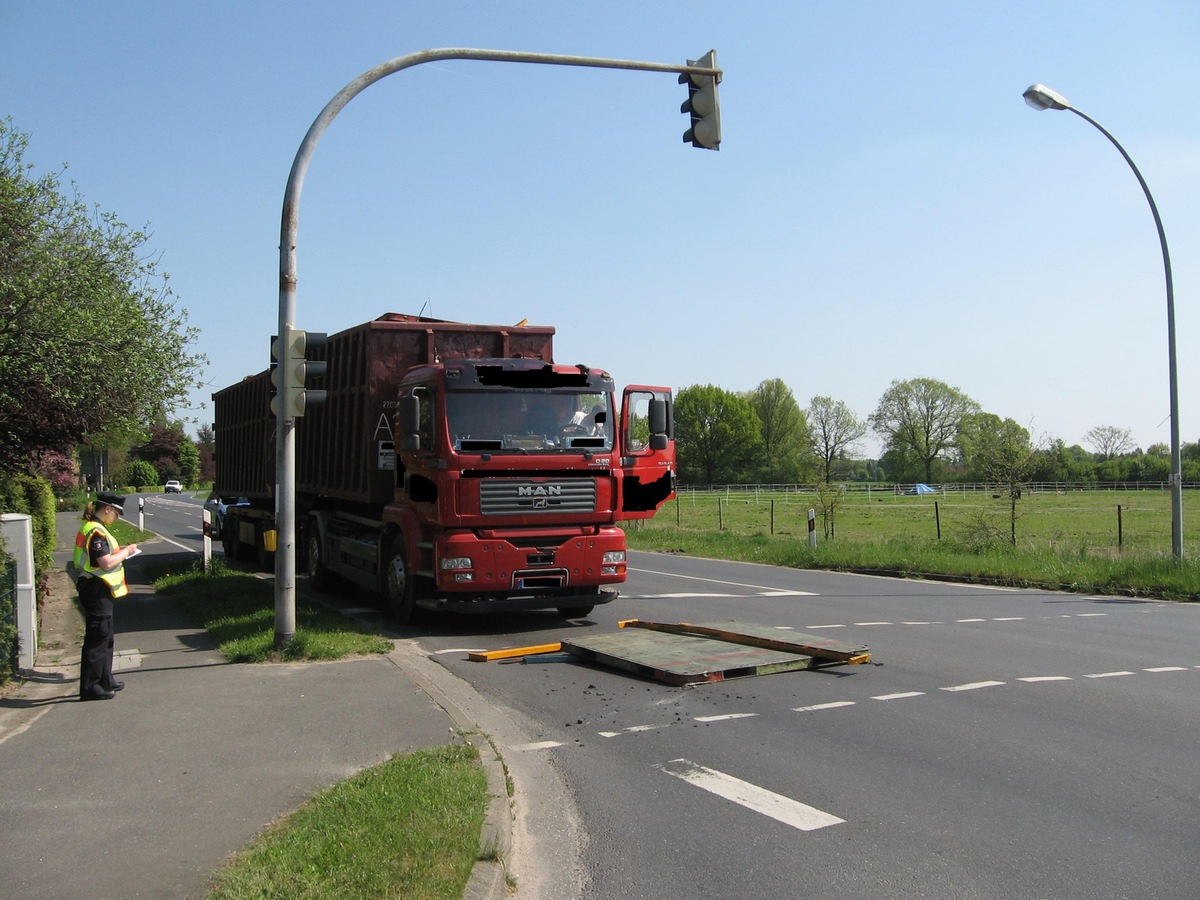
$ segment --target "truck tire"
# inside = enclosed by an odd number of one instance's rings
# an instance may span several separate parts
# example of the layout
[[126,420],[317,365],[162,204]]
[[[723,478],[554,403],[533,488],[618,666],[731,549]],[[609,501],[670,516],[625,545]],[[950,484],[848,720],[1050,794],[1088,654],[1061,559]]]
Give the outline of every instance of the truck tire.
[[332,588],[336,580],[336,576],[325,564],[320,538],[319,527],[316,521],[310,519],[305,529],[306,566],[312,588],[319,592],[326,592]]
[[416,615],[414,578],[408,566],[407,553],[404,539],[402,535],[396,538],[388,555],[383,574],[384,595],[392,615],[400,625],[409,625],[415,621]]

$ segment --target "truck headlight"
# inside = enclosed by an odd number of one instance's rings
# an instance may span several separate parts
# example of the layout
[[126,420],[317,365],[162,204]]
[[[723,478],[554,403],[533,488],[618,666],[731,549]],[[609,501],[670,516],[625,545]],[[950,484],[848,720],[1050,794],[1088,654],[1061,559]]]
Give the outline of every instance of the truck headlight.
[[617,551],[608,551],[603,554],[602,563],[608,565],[622,563],[626,562],[626,551],[621,550]]
[[440,559],[440,567],[442,571],[471,569],[473,565],[471,558],[465,557],[448,557]]

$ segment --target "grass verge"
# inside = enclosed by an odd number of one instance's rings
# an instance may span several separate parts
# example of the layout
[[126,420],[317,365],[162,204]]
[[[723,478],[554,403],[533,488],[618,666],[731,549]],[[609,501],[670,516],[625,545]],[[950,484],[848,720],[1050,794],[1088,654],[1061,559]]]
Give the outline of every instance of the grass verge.
[[392,642],[369,627],[297,597],[296,602],[296,628],[294,638],[284,650],[276,651],[274,644],[275,617],[273,587],[269,582],[231,569],[214,557],[207,575],[198,564],[181,572],[157,573],[153,583],[157,593],[172,598],[197,619],[218,643],[221,653],[232,662],[330,660],[365,654],[386,654],[392,650]]
[[393,758],[321,793],[292,814],[271,827],[216,874],[211,898],[369,898],[398,897],[432,900],[460,898],[481,850],[479,841],[486,803],[486,780],[476,751],[471,745],[452,745]]
[[806,569],[818,569],[910,577],[938,577],[979,583],[1073,591],[1106,595],[1151,597],[1181,601],[1200,601],[1200,565],[1196,560],[1147,555],[1117,556],[1107,553],[1089,553],[1086,547],[1070,550],[1010,548],[998,542],[983,550],[958,544],[892,540],[870,543],[829,541],[810,548],[806,538],[759,534],[736,534],[729,531],[696,531],[665,527],[646,527],[628,531],[628,545],[633,549],[675,553]]

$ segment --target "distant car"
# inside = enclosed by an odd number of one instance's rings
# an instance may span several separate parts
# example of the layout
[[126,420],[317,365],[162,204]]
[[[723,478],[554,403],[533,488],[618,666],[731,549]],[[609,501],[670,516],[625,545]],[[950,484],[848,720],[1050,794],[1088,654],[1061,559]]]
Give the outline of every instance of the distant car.
[[164,493],[182,493],[182,484],[177,480],[168,480],[164,486]]
[[249,500],[245,497],[237,497],[221,496],[213,492],[205,502],[204,507],[212,513],[211,519],[215,533],[219,535],[223,528],[223,522],[228,508],[234,506],[249,506]]

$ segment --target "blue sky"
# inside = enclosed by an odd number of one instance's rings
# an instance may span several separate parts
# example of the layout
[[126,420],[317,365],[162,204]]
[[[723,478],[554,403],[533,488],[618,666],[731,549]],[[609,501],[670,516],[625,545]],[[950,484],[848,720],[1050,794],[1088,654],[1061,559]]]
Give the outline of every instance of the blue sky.
[[303,135],[327,101],[354,77],[386,60],[433,47],[471,47],[681,63],[715,47],[722,69],[722,151],[713,153],[682,143],[684,89],[672,75],[465,61],[431,63],[390,76],[358,96],[331,125],[312,159],[300,204],[297,325],[332,333],[392,310],[455,320],[556,325],[556,359],[608,368],[619,382],[751,389],[765,378],[783,378],[801,403],[828,394],[866,418],[892,380],[931,376],[958,387],[990,411],[1072,445],[1098,424],[1130,428],[1139,446],[1169,440],[1166,309],[1162,257],[1149,209],[1130,169],[1100,133],[1072,113],[1031,111],[1020,95],[1035,80],[1055,89],[1114,133],[1139,165],[1158,203],[1173,258],[1183,440],[1200,440],[1197,346],[1200,313],[1200,4],[1181,2],[642,2],[105,2],[0,0],[0,112],[31,138],[25,160],[48,172],[65,162],[86,199],[153,233],[152,244],[212,363],[189,416],[211,422],[209,393],[265,367],[278,318],[279,220],[286,177]]

